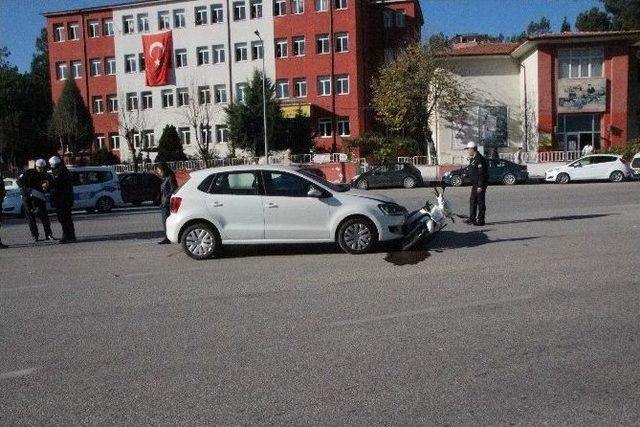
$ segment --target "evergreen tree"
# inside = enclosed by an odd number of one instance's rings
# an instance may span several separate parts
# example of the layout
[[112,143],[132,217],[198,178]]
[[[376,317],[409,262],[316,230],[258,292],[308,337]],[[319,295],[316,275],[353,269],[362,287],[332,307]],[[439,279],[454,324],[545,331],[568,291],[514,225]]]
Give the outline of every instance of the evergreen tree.
[[526,32],[527,36],[536,36],[551,33],[551,24],[547,17],[542,16],[539,21],[535,22],[536,21],[531,21],[527,27]]
[[158,162],[165,161],[165,162],[186,160],[186,156],[183,150],[182,143],[176,128],[172,125],[166,125],[159,141],[158,148],[158,152],[155,161]]
[[571,26],[567,19],[567,17],[565,16],[561,25],[561,27],[560,32],[563,33],[567,32],[571,32]]
[[290,149],[292,154],[308,154],[313,144],[314,130],[309,117],[304,115],[301,109],[298,108],[294,117],[283,119],[284,125],[285,141],[283,148]]
[[49,128],[49,134],[51,138],[57,140],[66,150],[67,148],[73,153],[77,153],[88,148],[93,139],[94,131],[91,115],[73,79],[66,80],[66,82],[59,100],[54,109]]
[[575,26],[578,31],[608,31],[612,29],[612,23],[610,18],[606,12],[602,11],[595,7],[594,7],[589,10],[581,13],[577,16]]
[[600,0],[604,5],[606,11],[612,18],[612,28],[615,30],[636,30],[640,29],[640,0]]

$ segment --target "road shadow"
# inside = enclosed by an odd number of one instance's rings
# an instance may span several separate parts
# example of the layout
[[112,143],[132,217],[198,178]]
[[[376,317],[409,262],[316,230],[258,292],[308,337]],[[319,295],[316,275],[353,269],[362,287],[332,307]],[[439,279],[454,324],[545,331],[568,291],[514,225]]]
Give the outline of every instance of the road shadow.
[[343,253],[334,243],[317,243],[315,244],[286,244],[264,245],[230,245],[224,246],[221,253],[217,258],[239,258],[259,256],[280,256],[303,255],[321,255]]
[[559,216],[539,218],[535,218],[515,220],[508,220],[491,222],[487,222],[487,225],[495,225],[518,224],[523,223],[546,222],[567,221],[591,219],[611,216],[620,214],[616,213],[608,213],[606,214],[595,214],[575,215]]
[[91,243],[98,242],[115,241],[138,240],[142,240],[161,239],[165,236],[163,231],[150,231],[148,232],[139,232],[127,233],[104,235],[91,236],[83,237],[79,237],[77,243]]

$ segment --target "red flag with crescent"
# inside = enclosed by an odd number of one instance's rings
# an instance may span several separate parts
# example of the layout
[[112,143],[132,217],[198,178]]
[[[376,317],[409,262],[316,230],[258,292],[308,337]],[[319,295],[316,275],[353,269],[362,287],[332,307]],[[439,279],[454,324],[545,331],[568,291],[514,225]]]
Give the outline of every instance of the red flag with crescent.
[[172,50],[172,31],[142,36],[144,56],[145,60],[145,73],[147,86],[161,86],[169,84],[169,71],[171,66]]

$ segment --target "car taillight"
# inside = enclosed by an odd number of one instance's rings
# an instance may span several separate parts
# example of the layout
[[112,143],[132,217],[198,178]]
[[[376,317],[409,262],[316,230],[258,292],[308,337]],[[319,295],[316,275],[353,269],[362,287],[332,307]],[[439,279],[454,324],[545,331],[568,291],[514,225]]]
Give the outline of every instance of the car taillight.
[[173,214],[177,213],[180,207],[182,202],[182,197],[173,196],[170,200],[170,212]]

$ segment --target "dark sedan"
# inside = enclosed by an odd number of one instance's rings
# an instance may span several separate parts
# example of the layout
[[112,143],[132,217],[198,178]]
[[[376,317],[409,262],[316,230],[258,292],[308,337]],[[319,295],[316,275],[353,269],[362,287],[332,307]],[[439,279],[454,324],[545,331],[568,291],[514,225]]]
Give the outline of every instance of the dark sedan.
[[351,183],[351,186],[361,189],[395,187],[412,188],[423,185],[423,181],[421,173],[416,167],[408,163],[389,163],[377,167],[354,178]]
[[[506,160],[496,159],[488,159],[488,183],[493,184],[502,183],[506,185],[512,185],[527,181],[529,177],[526,165],[519,165]],[[442,180],[446,185],[457,186],[468,185],[470,182],[468,167],[464,167],[447,173],[443,176]]]
[[143,172],[141,173],[125,173],[119,174],[119,181],[121,189],[122,198],[125,203],[130,203],[136,206],[148,201],[152,202],[156,205],[160,203],[160,187],[161,181],[159,177],[152,173]]

